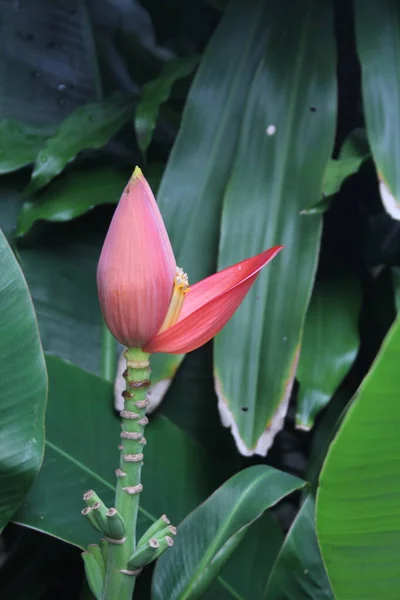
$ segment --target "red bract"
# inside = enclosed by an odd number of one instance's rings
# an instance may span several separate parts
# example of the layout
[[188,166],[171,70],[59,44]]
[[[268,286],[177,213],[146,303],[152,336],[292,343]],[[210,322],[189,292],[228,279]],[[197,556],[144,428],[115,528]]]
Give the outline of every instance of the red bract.
[[122,196],[111,223],[100,257],[97,274],[97,278],[101,308],[108,327],[115,337],[126,346],[142,348],[146,352],[186,353],[199,347],[216,335],[233,315],[263,267],[281,250],[283,246],[276,246],[257,255],[225,269],[189,287],[186,274],[181,269],[177,269],[171,245],[160,213],[150,188],[140,170],[136,168]]

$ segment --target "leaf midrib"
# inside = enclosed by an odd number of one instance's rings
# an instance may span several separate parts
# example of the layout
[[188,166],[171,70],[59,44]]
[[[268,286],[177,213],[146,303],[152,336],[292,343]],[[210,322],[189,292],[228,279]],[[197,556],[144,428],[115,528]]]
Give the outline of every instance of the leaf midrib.
[[[206,564],[211,561],[212,558],[215,554],[220,544],[221,539],[228,528],[228,527],[231,522],[232,518],[238,509],[237,507],[242,504],[251,491],[258,485],[259,481],[268,476],[266,473],[261,474],[255,479],[250,484],[239,497],[233,509],[229,512],[224,525],[220,528],[218,533],[214,539],[214,543],[211,543],[204,554],[202,559],[199,563],[193,577],[188,582],[185,593],[179,596],[179,600],[186,600],[191,597],[189,595],[193,590],[198,579],[198,573],[203,571]],[[256,518],[258,517],[254,517],[253,522]],[[224,583],[225,587],[226,587],[225,581]]]

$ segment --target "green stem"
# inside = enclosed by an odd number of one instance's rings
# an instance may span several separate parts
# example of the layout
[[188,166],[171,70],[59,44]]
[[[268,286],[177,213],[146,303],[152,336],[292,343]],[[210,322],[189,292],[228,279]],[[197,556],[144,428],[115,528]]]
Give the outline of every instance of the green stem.
[[126,381],[126,389],[123,395],[125,399],[124,409],[121,413],[122,426],[120,450],[121,450],[120,466],[117,470],[117,486],[115,507],[126,523],[126,536],[121,543],[109,543],[107,570],[103,596],[103,600],[131,600],[135,584],[136,574],[128,571],[127,562],[136,547],[136,527],[141,486],[141,473],[143,453],[145,441],[143,433],[147,420],[145,416],[150,373],[148,355],[140,350],[135,348],[126,350],[125,355],[127,362],[127,368],[124,374]]
[[108,329],[106,325],[103,320],[103,337],[102,342],[101,365],[101,374],[104,379],[113,383],[115,378],[116,370],[117,356],[117,352],[116,341]]

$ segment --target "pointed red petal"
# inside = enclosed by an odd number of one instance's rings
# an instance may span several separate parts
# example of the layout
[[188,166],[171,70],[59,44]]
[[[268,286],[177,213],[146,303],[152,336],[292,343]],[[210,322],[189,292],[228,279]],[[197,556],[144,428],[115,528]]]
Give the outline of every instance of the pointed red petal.
[[191,287],[186,295],[183,307],[178,322],[167,330],[159,334],[146,345],[144,349],[148,353],[164,352],[180,354],[194,350],[204,344],[217,334],[232,316],[251,287],[260,271],[284,247],[276,246],[260,254],[229,267],[203,280]]
[[103,246],[97,270],[97,280],[100,303],[104,318],[112,334],[123,344],[129,347],[140,347],[150,340],[159,331],[169,306],[176,269],[176,265],[170,242],[159,210],[151,190],[140,170],[136,168],[132,177],[125,189],[116,209]]

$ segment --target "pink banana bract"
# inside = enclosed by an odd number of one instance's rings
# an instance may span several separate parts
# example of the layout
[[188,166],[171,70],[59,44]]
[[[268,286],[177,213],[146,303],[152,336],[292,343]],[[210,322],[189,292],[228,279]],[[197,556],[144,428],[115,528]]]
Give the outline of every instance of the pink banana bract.
[[112,220],[102,249],[97,272],[97,281],[101,308],[108,327],[117,340],[128,347],[136,347],[148,352],[186,353],[203,345],[220,331],[235,312],[262,269],[283,247],[277,246],[229,267],[189,287],[187,275],[181,269],[177,268],[173,251],[162,217],[150,188],[140,169],[137,166],[123,193]]

